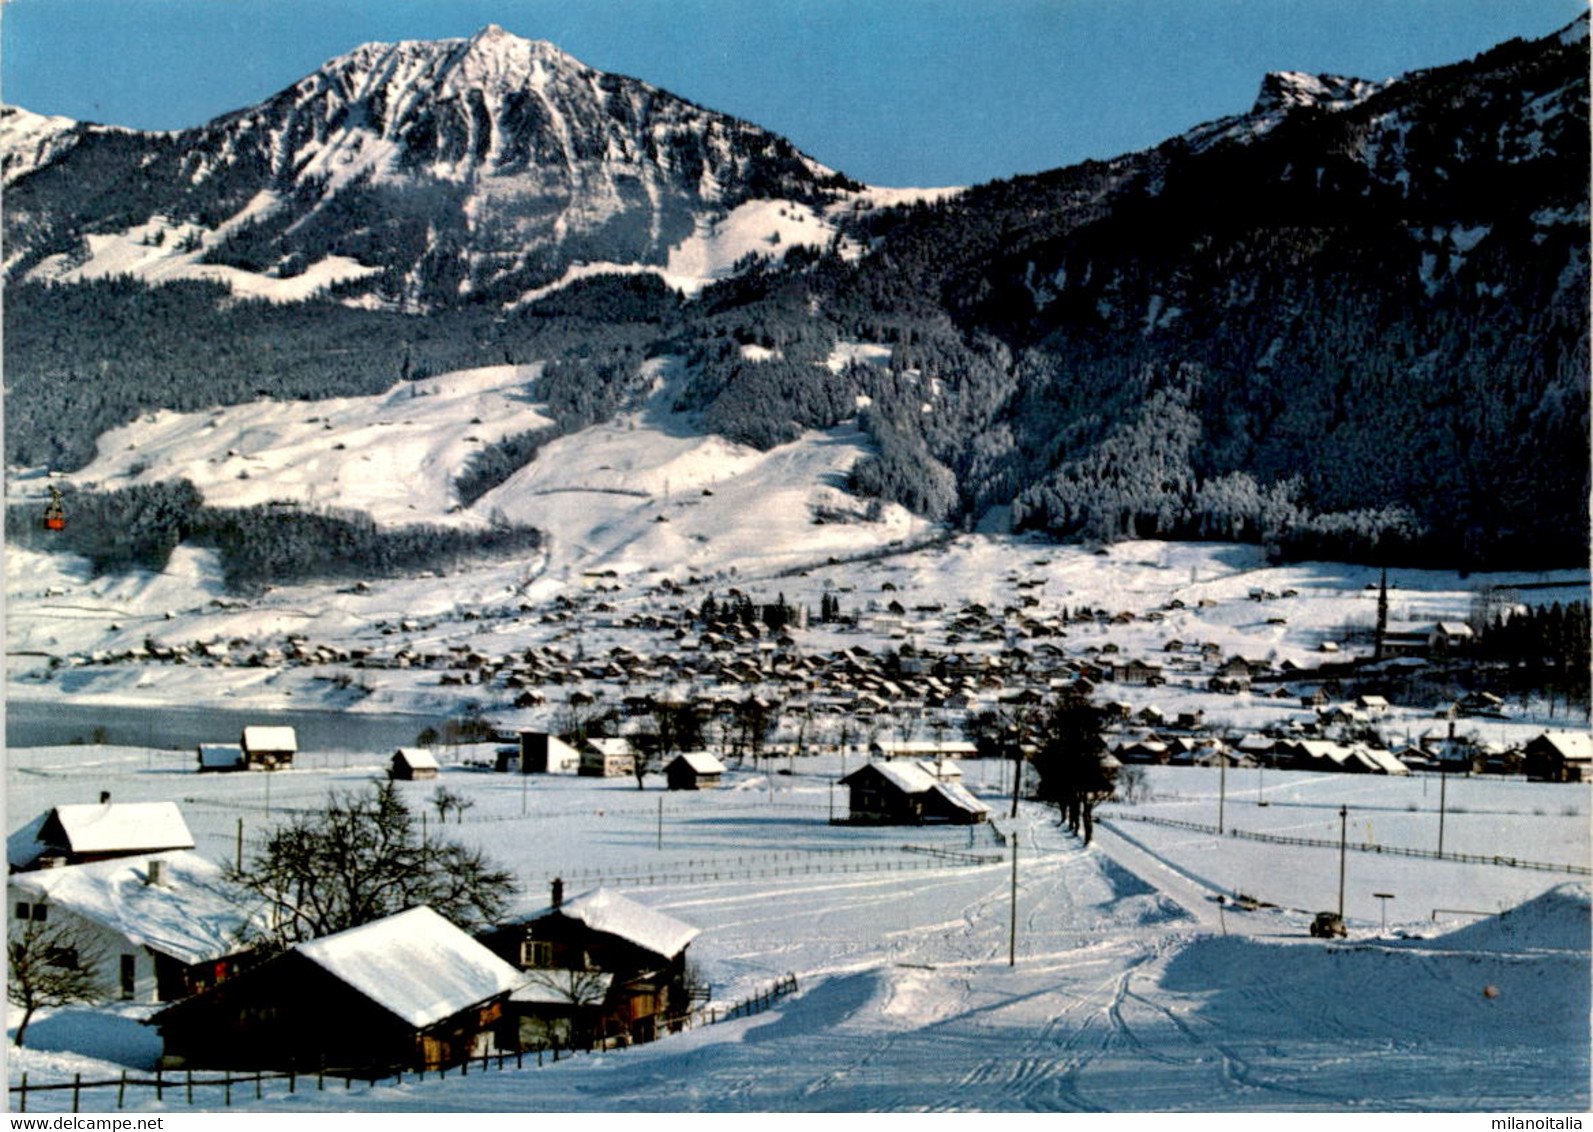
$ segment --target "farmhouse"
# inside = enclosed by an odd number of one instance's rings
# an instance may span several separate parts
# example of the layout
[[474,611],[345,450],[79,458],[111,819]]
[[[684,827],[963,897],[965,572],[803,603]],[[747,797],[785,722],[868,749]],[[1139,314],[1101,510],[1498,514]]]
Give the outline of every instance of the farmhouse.
[[495,1029],[502,1023],[505,1001],[524,981],[520,973],[429,907],[422,906],[323,938],[299,944],[269,960],[155,1015],[150,1021],[162,1032],[167,1066],[262,1069],[391,1067],[436,1068],[496,1050]]
[[297,739],[294,727],[274,726],[248,726],[242,730],[240,745],[244,751],[245,763],[249,769],[274,769],[291,766],[297,751]]
[[40,815],[7,837],[7,860],[13,872],[57,865],[74,865],[104,860],[194,848],[195,842],[175,802],[111,803],[106,792],[99,804],[71,804],[58,806]]
[[585,741],[580,753],[579,775],[589,777],[621,777],[634,773],[635,755],[628,739],[617,738],[590,738]]
[[436,779],[440,769],[435,758],[430,751],[424,748],[398,748],[390,760],[390,775],[394,780],[413,781]]
[[574,775],[581,771],[582,754],[555,735],[538,731],[519,731],[518,736],[521,774],[545,774]]
[[1556,782],[1581,782],[1593,779],[1593,734],[1586,732],[1545,732],[1526,744],[1523,754],[1524,770],[1528,778]]
[[562,880],[553,881],[550,906],[486,934],[482,940],[492,951],[528,973],[510,1004],[511,1018],[504,1031],[507,1043],[524,1049],[548,1044],[644,1042],[654,1040],[671,1021],[689,1010],[685,952],[699,930],[602,887],[565,901]]
[[871,824],[922,824],[928,822],[971,824],[986,820],[989,808],[958,783],[942,781],[916,763],[892,762],[870,762],[839,781],[850,789],[850,822]]
[[8,881],[12,936],[29,922],[70,928],[83,949],[68,960],[90,966],[103,998],[145,1003],[173,1001],[205,989],[232,975],[247,959],[250,946],[244,942],[250,921],[239,894],[224,881],[222,868],[190,852],[178,851],[147,857],[115,859],[12,874]]
[[718,786],[726,769],[719,759],[707,752],[689,752],[678,755],[665,766],[664,771],[669,790],[699,790]]

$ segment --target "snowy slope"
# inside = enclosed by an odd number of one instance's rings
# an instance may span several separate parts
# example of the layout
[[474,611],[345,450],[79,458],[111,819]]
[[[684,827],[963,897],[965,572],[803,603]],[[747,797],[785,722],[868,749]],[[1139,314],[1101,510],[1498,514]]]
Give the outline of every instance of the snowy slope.
[[[234,1105],[266,1111],[1384,1111],[1584,1108],[1588,1098],[1588,950],[1570,928],[1586,923],[1586,891],[1528,871],[1409,861],[1392,925],[1422,929],[1426,915],[1412,914],[1440,870],[1503,875],[1524,907],[1474,930],[1427,940],[1392,940],[1364,915],[1352,917],[1350,941],[1326,945],[1304,935],[1309,912],[1234,913],[1208,926],[1160,889],[1157,877],[1106,845],[1084,850],[1038,806],[996,823],[1020,839],[1016,963],[1010,966],[1007,852],[988,831],[955,829],[863,829],[829,825],[823,803],[839,765],[832,756],[800,761],[792,777],[732,768],[724,789],[690,796],[636,791],[633,782],[490,775],[445,765],[445,785],[478,803],[449,833],[493,851],[519,878],[534,909],[555,871],[574,884],[624,884],[626,898],[700,931],[690,947],[720,1010],[792,973],[799,990],[764,1014],[687,1031],[647,1046],[512,1069],[317,1091],[268,1083],[262,1101],[235,1089]],[[29,753],[28,804],[103,779],[130,796],[169,789],[173,754],[107,750],[100,766],[74,768],[70,748]],[[265,828],[262,775],[186,777],[189,816],[211,852],[229,853],[235,818],[244,815],[251,840]],[[11,1072],[30,1071],[33,1079],[110,1078],[148,1053],[87,1044],[94,1028],[83,1024],[84,1044],[63,1047],[109,1059],[88,1063],[61,1052],[15,1056]],[[313,806],[330,786],[357,786],[371,768],[327,763],[272,776],[277,807]],[[959,868],[899,849],[902,843],[991,855],[991,862]],[[999,768],[968,762],[964,781],[992,802],[1000,796]],[[398,784],[412,805],[424,806],[434,783]],[[155,1109],[151,1093],[129,1091],[129,1109]],[[1506,805],[1511,783],[1475,783]],[[52,1111],[68,1098],[39,1095],[30,1106]],[[654,844],[658,798],[665,798],[661,847]],[[1202,867],[1197,850],[1178,858],[1184,867]]]

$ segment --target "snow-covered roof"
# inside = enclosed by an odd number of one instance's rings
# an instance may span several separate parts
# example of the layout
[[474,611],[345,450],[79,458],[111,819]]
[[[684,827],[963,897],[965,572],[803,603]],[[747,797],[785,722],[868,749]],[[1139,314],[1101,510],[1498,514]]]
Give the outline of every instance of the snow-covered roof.
[[610,737],[606,738],[589,738],[586,743],[595,751],[605,756],[627,756],[633,754],[633,750],[629,740],[622,737]]
[[[189,965],[238,952],[250,919],[244,895],[225,882],[222,868],[192,852],[178,851],[151,857],[126,858],[12,874],[8,881],[12,891],[57,906],[103,926],[137,946],[147,947]],[[160,884],[150,884],[150,860],[162,862],[163,878]]]
[[523,974],[429,907],[422,906],[336,934],[296,945],[293,950],[411,1025],[420,1029],[482,1002],[518,989],[524,981]]
[[871,762],[841,780],[845,784],[857,776],[871,770],[906,794],[917,794],[932,790],[938,782],[932,774],[916,763],[902,762]]
[[246,726],[242,733],[242,745],[249,750],[266,751],[297,751],[296,730],[290,726]]
[[565,1005],[574,1004],[584,1005],[600,1003],[606,997],[614,976],[609,972],[557,969],[534,969],[524,972],[525,984],[509,996],[511,1001],[524,1003]]
[[229,768],[241,765],[244,760],[243,748],[237,744],[200,744],[198,748],[199,765],[206,768]]
[[683,763],[696,773],[704,775],[715,775],[724,773],[727,769],[720,760],[708,751],[682,753],[670,762],[672,767],[675,763]]
[[411,769],[439,769],[439,765],[430,751],[424,748],[402,747],[395,752],[395,758],[401,757]]
[[1409,768],[1388,750],[1377,748],[1357,748],[1358,752],[1362,754],[1375,768],[1378,772],[1394,775],[1405,775],[1409,773]]
[[936,781],[933,787],[934,791],[955,807],[970,813],[985,813],[989,811],[989,806],[976,798],[960,783],[945,781]]
[[1567,731],[1553,732],[1545,731],[1535,742],[1546,743],[1552,747],[1565,759],[1571,761],[1587,761],[1593,758],[1593,733],[1580,731]]
[[[145,802],[139,803],[68,804],[55,807],[40,828],[44,841],[56,847],[65,848],[76,854],[133,853],[173,849],[193,849],[195,842],[175,802]],[[52,841],[58,833],[64,840],[64,845]]]
[[879,740],[874,745],[885,755],[932,755],[940,753],[972,755],[977,753],[977,746],[974,742],[959,740],[936,741],[930,740]]
[[557,908],[549,907],[525,917],[521,921],[528,923],[555,914],[580,922],[592,930],[616,936],[666,958],[676,955],[701,933],[699,929],[633,901],[610,889],[600,887],[567,900]]

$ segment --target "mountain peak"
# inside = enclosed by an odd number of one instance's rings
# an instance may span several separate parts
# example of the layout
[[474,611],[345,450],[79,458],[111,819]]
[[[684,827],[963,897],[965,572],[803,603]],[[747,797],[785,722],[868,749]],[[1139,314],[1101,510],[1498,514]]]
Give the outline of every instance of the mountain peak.
[[1261,113],[1307,107],[1329,110],[1342,110],[1362,101],[1386,87],[1388,82],[1375,82],[1352,77],[1291,71],[1269,72],[1264,78],[1252,112]]

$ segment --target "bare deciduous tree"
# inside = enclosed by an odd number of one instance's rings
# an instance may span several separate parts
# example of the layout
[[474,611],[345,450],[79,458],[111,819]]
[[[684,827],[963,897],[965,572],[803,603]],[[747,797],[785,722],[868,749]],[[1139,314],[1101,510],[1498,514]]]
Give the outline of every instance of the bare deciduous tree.
[[14,1037],[18,1048],[24,1045],[26,1032],[37,1009],[99,1000],[105,993],[92,972],[101,957],[81,933],[67,925],[47,925],[31,919],[8,937],[7,1001],[24,1011]]
[[323,808],[272,830],[262,848],[230,877],[270,910],[264,943],[284,946],[347,929],[425,904],[467,931],[500,920],[517,888],[511,875],[492,865],[480,851],[434,837],[420,838],[413,816],[392,782],[377,782],[369,793],[334,793]]

